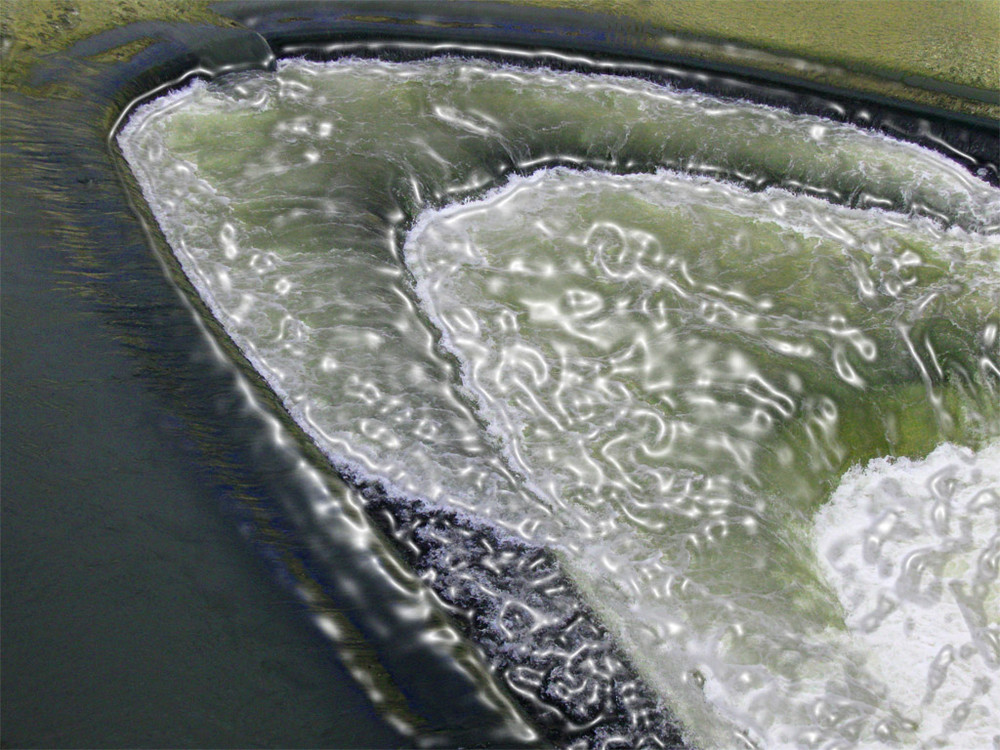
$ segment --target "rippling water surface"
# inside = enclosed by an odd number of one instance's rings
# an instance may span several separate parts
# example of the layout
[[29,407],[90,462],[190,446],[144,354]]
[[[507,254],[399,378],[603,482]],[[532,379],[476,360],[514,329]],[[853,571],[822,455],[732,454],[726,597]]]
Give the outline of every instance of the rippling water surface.
[[[469,625],[508,688],[541,717],[554,715],[580,737],[671,744],[653,716],[671,707],[688,741],[710,747],[945,745],[974,747],[1000,743],[1000,596],[996,590],[1000,555],[1000,193],[937,154],[830,121],[673,90],[640,80],[443,58],[413,63],[346,60],[333,63],[284,62],[276,73],[243,75],[195,85],[139,109],[118,139],[182,268],[218,321],[340,473],[377,492],[421,576]],[[611,652],[569,634],[581,619],[616,643]],[[632,670],[658,697],[633,701]],[[563,602],[567,587],[584,601],[582,614]],[[624,705],[625,725],[605,722]]]

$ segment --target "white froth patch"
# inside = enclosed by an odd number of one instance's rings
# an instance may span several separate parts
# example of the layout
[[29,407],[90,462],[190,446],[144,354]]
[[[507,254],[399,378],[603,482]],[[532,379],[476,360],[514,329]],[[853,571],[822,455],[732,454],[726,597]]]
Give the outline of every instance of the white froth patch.
[[950,444],[941,445],[923,460],[881,458],[847,472],[828,504],[816,516],[814,535],[819,558],[843,606],[852,641],[866,656],[868,670],[885,682],[889,700],[915,725],[914,744],[921,747],[1000,748],[1000,593],[996,582],[1000,555],[1000,441],[976,453]]

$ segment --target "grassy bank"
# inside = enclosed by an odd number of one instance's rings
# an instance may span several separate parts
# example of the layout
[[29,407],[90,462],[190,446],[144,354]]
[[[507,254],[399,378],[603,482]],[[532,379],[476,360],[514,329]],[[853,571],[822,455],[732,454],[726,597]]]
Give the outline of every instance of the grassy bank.
[[522,0],[527,4],[557,7],[602,8],[614,14],[682,35],[721,40],[744,46],[843,67],[850,70],[919,76],[976,88],[997,90],[1000,78],[1000,0],[670,0],[661,3],[644,0],[607,0],[598,4],[581,0]]
[[[1000,0],[701,0],[675,0],[664,2],[639,0],[508,0],[509,4],[600,12],[614,17],[614,27],[609,30],[664,52],[795,76],[808,81],[871,93],[949,110],[1000,119]],[[33,61],[108,29],[143,20],[203,22],[232,27],[234,22],[213,12],[210,0],[8,0],[0,6],[0,46],[3,86],[21,87],[29,80]],[[141,43],[103,53],[112,57],[133,55],[142,48]]]

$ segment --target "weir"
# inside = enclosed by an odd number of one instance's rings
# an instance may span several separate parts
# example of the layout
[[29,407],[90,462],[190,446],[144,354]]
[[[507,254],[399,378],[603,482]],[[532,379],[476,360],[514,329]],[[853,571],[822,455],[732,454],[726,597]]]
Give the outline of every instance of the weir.
[[[975,658],[989,665],[991,602],[983,595],[982,576],[989,577],[988,555],[971,560],[969,549],[988,549],[991,534],[990,470],[997,464],[985,438],[996,434],[989,373],[996,363],[995,329],[981,311],[995,309],[995,287],[988,272],[981,285],[962,281],[953,287],[943,281],[973,236],[973,267],[996,268],[992,193],[982,186],[996,181],[996,128],[989,122],[800,84],[753,72],[746,79],[728,76],[748,72],[703,64],[694,73],[682,67],[696,61],[652,59],[649,51],[629,46],[623,37],[609,39],[585,27],[579,14],[541,14],[532,23],[505,23],[501,19],[485,29],[462,16],[466,4],[456,3],[443,20],[405,3],[388,5],[385,18],[374,19],[342,3],[335,13],[309,3],[271,7],[237,2],[220,6],[248,28],[141,24],[107,33],[41,69],[36,80],[87,94],[62,98],[48,105],[39,140],[62,145],[72,169],[39,187],[40,194],[57,196],[67,219],[55,223],[63,248],[78,247],[72,261],[108,323],[125,333],[169,411],[192,428],[177,428],[211,479],[204,494],[225,496],[240,526],[322,631],[339,644],[339,651],[371,698],[407,741],[421,744],[468,744],[486,737],[487,742],[508,746],[546,741],[584,745],[619,739],[629,745],[645,740],[654,746],[725,737],[739,742],[839,731],[852,742],[852,732],[874,732],[877,738],[927,736],[923,731],[961,737],[963,731],[976,731],[990,715],[982,713],[996,694],[982,690],[983,681],[972,672],[971,682],[964,681]],[[870,266],[866,274],[876,297],[894,289],[898,297],[924,289],[933,299],[919,299],[929,317],[959,298],[964,331],[954,333],[945,322],[922,339],[897,326],[886,341],[877,341],[877,364],[867,361],[866,344],[839,321],[829,319],[809,329],[814,352],[826,336],[830,387],[842,395],[862,381],[867,388],[881,377],[899,378],[898,388],[880,388],[877,394],[895,393],[879,411],[878,430],[852,427],[838,444],[818,423],[817,429],[794,427],[777,441],[798,450],[797,442],[816,441],[837,468],[831,475],[829,466],[812,467],[826,478],[821,482],[824,497],[845,499],[817,516],[812,532],[805,522],[799,542],[814,540],[819,569],[808,571],[830,587],[825,602],[864,601],[874,597],[855,620],[850,612],[839,612],[835,619],[844,633],[877,631],[882,620],[889,624],[880,632],[902,632],[906,637],[938,627],[933,621],[925,627],[906,603],[940,601],[942,580],[957,608],[942,616],[963,620],[972,640],[947,644],[934,657],[926,692],[910,702],[934,699],[955,709],[950,718],[915,725],[897,703],[859,705],[851,691],[855,674],[846,685],[820,686],[811,724],[775,729],[782,722],[769,711],[782,702],[764,694],[748,709],[732,694],[751,691],[741,681],[767,676],[769,669],[796,671],[795,643],[772,654],[778,660],[760,672],[731,670],[724,660],[744,647],[737,615],[724,620],[734,631],[722,637],[713,670],[699,662],[708,652],[666,675],[642,658],[621,618],[622,589],[603,600],[593,584],[608,585],[608,571],[618,564],[611,558],[575,568],[563,543],[553,543],[564,527],[531,523],[529,512],[515,522],[485,513],[482,506],[455,509],[443,502],[447,493],[413,504],[414,495],[387,481],[380,463],[385,451],[377,447],[367,472],[320,444],[327,456],[320,458],[300,430],[313,436],[326,427],[321,418],[311,428],[294,407],[295,395],[276,390],[285,403],[277,401],[247,365],[253,363],[266,378],[269,368],[247,355],[253,348],[226,323],[227,314],[193,276],[200,298],[179,273],[152,223],[146,225],[166,272],[186,292],[197,313],[191,322],[181,323],[185,308],[171,298],[159,268],[150,262],[133,218],[123,206],[113,175],[113,165],[101,148],[101,140],[111,126],[113,136],[135,111],[135,106],[194,79],[276,67],[276,55],[305,54],[313,59],[365,56],[373,67],[385,67],[379,59],[419,61],[442,53],[478,56],[480,70],[498,62],[518,62],[513,77],[530,75],[530,68],[542,65],[554,80],[573,72],[618,73],[668,83],[701,93],[721,93],[780,105],[910,138],[955,159],[942,169],[956,190],[943,190],[921,180],[906,185],[906,176],[891,175],[870,190],[856,190],[857,182],[809,178],[787,180],[779,168],[750,169],[743,158],[684,159],[690,148],[657,142],[657,132],[639,133],[634,141],[602,142],[600,148],[588,150],[589,137],[568,146],[538,142],[522,153],[508,153],[502,147],[487,154],[480,175],[466,169],[462,179],[438,179],[442,190],[436,196],[431,185],[393,184],[386,200],[371,204],[358,222],[347,228],[390,250],[397,270],[375,263],[379,278],[368,278],[365,265],[353,279],[371,286],[383,311],[400,305],[409,310],[412,330],[431,342],[426,367],[451,389],[443,396],[472,429],[463,437],[460,430],[455,454],[485,463],[496,480],[521,487],[512,494],[533,513],[532,504],[547,496],[531,482],[556,486],[539,460],[560,446],[552,442],[555,432],[517,421],[529,412],[555,414],[545,389],[528,388],[512,404],[526,412],[506,416],[508,430],[487,419],[482,405],[492,397],[489,389],[462,375],[472,360],[446,335],[450,324],[484,332],[488,318],[464,303],[462,312],[452,321],[447,299],[417,294],[421,238],[448,237],[456,230],[463,244],[476,237],[476,252],[485,256],[504,248],[474,220],[481,207],[510,199],[519,237],[544,252],[552,227],[530,215],[535,207],[545,205],[546,192],[570,180],[571,190],[611,190],[627,183],[630,193],[642,194],[643,179],[690,188],[684,175],[695,174],[701,196],[736,187],[730,198],[736,204],[777,197],[776,205],[810,206],[795,202],[808,194],[844,207],[843,217],[889,209],[934,239],[919,242],[912,256],[865,249]],[[626,299],[640,305],[650,321],[656,312],[691,317],[655,297],[669,288],[657,264],[672,260],[654,247],[658,219],[631,229],[611,201],[606,215],[588,219],[595,230],[577,236],[567,229],[568,245],[559,247],[559,256],[570,258],[578,245],[581,259],[597,264],[589,271],[604,275],[605,295],[567,284],[566,271],[542,266],[515,271],[532,288],[553,277],[552,296],[511,315],[540,314],[538,329],[523,329],[511,352],[539,346],[540,360],[533,355],[518,363],[527,379],[555,377],[561,345],[545,327],[559,326],[569,336],[585,326],[585,337],[594,337],[590,327],[634,325],[629,310],[613,312],[607,300]],[[872,497],[868,506],[847,512],[847,519],[865,518],[864,512],[883,512],[872,518],[869,536],[877,539],[859,552],[860,561],[878,560],[878,577],[893,569],[890,553],[905,561],[909,572],[934,571],[929,589],[920,590],[920,581],[901,578],[895,590],[879,592],[880,579],[864,582],[849,539],[835,539],[842,510],[858,497]],[[660,532],[671,525],[665,509],[642,507],[639,514],[613,481],[606,482],[616,465],[633,474],[614,444],[596,458],[608,462],[591,484],[594,491],[612,491],[600,501],[643,531],[637,537],[639,548],[648,543],[645,535]],[[782,427],[790,407],[784,393],[758,369],[730,368],[728,375],[751,375],[735,409],[760,409],[762,425]],[[761,310],[740,311],[747,292],[738,284],[727,289],[702,279],[683,289],[717,320],[730,316],[756,322],[768,318]],[[433,114],[457,134],[457,144],[481,140],[491,121],[478,119],[482,109],[443,108]],[[255,246],[241,231],[254,221],[221,226],[192,250],[228,252],[246,260]],[[159,39],[142,54],[113,65],[94,64],[74,69],[67,62],[112,50],[139,37]],[[724,509],[753,505],[725,492],[713,499],[723,523],[704,528],[709,545],[740,526],[747,530],[749,515],[727,516]],[[297,339],[309,339],[309,329],[299,327],[301,316],[280,313],[273,343],[279,349]],[[896,524],[895,537],[884,517],[898,518],[907,507],[918,514],[924,485],[934,488],[934,515]],[[341,442],[391,443],[392,432],[380,431],[382,425],[358,420],[359,431]],[[929,462],[906,474],[907,465],[866,464],[870,458],[896,452]],[[797,355],[809,346],[773,339],[768,345],[775,359]],[[692,586],[679,576],[665,578],[663,595],[684,597]],[[328,212],[329,226],[341,223],[345,206],[311,204],[310,210]],[[895,505],[876,498],[870,488],[887,484],[905,488],[893,495]],[[282,230],[288,239],[301,229],[290,200]],[[319,356],[311,365],[328,376],[346,364]],[[137,305],[150,306],[149,293],[156,301],[156,322],[131,315]],[[920,459],[945,439],[980,448],[978,454],[948,446],[936,449],[930,458]],[[738,464],[739,444],[716,440],[716,458],[735,451]],[[468,200],[468,214],[433,213],[447,205]],[[83,121],[97,125],[70,138],[65,123]],[[325,468],[325,457],[356,486],[349,488]],[[865,274],[854,265],[848,269],[857,288],[865,293]],[[714,429],[725,438],[727,416],[695,429]],[[850,236],[879,237],[886,230],[856,227]],[[907,538],[925,555],[916,558],[898,550]],[[723,244],[727,237],[742,249],[747,239],[722,231],[714,237]],[[814,217],[811,232],[828,233],[839,230]],[[838,421],[839,425],[864,423],[864,409]],[[388,554],[373,525],[394,541],[396,552]],[[401,628],[393,611],[400,603],[411,619]],[[897,227],[887,245],[898,251],[898,235],[914,229]],[[597,505],[582,495],[570,499],[582,510]],[[420,632],[410,648],[386,646]],[[677,643],[674,634],[653,636],[653,644]],[[114,281],[112,269],[130,267],[127,280]],[[293,138],[317,133],[295,132],[301,123],[292,123],[285,135]],[[946,519],[964,514],[975,522],[949,525]],[[703,410],[710,403],[697,393],[689,404]],[[625,376],[625,386],[649,384],[637,376]],[[135,206],[148,223],[151,217],[140,198]],[[430,451],[421,471],[442,459]],[[525,300],[524,295],[499,298],[501,305]],[[418,577],[392,562],[402,556]],[[842,470],[860,460],[836,490]],[[73,224],[90,227],[83,243]],[[641,466],[650,466],[650,456],[631,455]],[[785,235],[779,232],[769,247],[781,248]],[[135,199],[139,197],[128,175],[121,175]],[[213,267],[218,292],[227,284]],[[668,208],[654,203],[642,210],[655,213]],[[218,80],[223,89],[237,79],[231,75]],[[405,331],[389,333],[408,346]],[[975,572],[963,580],[955,565]],[[720,723],[717,706],[731,707]],[[321,274],[315,280],[319,288],[332,278]],[[900,596],[898,588],[910,586],[912,597]],[[943,546],[936,554],[925,548],[939,541]],[[495,683],[488,670],[491,665],[502,678]],[[610,365],[627,371],[628,359]],[[635,161],[614,156],[639,152]],[[661,435],[652,416],[650,435]],[[291,296],[300,281],[288,278]],[[260,314],[269,302],[245,311]],[[408,40],[404,43],[386,43],[387,36]],[[546,167],[569,167],[571,171],[545,171]],[[10,251],[5,256],[5,274],[10,272]],[[489,605],[484,590],[498,594]],[[677,495],[680,508],[691,493]],[[829,616],[815,610],[805,619]],[[582,445],[583,461],[594,458]],[[760,642],[749,651],[760,658]],[[459,274],[453,280],[457,284],[470,281]],[[672,274],[684,263],[675,257]],[[601,173],[581,177],[589,167]],[[931,476],[912,484],[910,476]],[[915,679],[894,673],[894,681]],[[881,357],[887,351],[897,351],[888,361]],[[879,623],[860,615],[876,613]],[[972,717],[971,723],[956,719],[960,714]],[[961,197],[962,189],[981,198]],[[227,365],[228,360],[243,361],[240,367]],[[708,379],[718,385],[718,369]],[[474,304],[489,296],[473,294]],[[630,584],[646,585],[641,575]]]
[[[962,486],[964,501],[984,510],[983,526],[962,552],[946,539],[935,554],[938,590],[950,571],[989,554],[995,438],[997,434],[998,191],[933,152],[823,119],[677,90],[629,78],[511,66],[452,56],[412,63],[284,61],[274,73],[242,75],[188,88],[137,110],[118,140],[181,266],[218,322],[344,478],[372,491],[393,532],[427,513],[435,530],[413,526],[404,536],[423,579],[462,621],[507,689],[562,743],[674,744],[796,746],[812,735],[828,741],[988,741],[992,699],[986,689],[969,706],[976,719],[953,727],[945,720],[995,662],[990,565],[979,563],[964,602],[978,613],[968,631],[927,623],[944,640],[904,659],[970,644],[973,663],[953,672],[952,702],[934,708],[867,671],[868,653],[886,648],[869,611],[852,630],[857,601],[833,596],[812,526],[846,469],[883,456],[923,457],[946,440],[985,451]],[[862,596],[901,614],[924,599],[865,590]],[[558,646],[557,634],[581,618],[595,635]],[[839,705],[830,721],[814,718],[827,705]]]

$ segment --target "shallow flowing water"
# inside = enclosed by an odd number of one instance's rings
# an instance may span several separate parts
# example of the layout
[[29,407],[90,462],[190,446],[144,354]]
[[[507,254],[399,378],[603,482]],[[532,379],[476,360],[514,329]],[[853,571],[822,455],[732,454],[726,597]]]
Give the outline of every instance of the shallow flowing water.
[[[457,526],[481,531],[422,548],[422,575],[444,600],[470,602],[495,636],[483,649],[508,665],[500,677],[527,705],[560,703],[564,722],[601,729],[600,667],[585,653],[535,637],[557,621],[554,593],[483,542],[527,545],[550,553],[645,682],[676,715],[688,741],[708,747],[987,745],[1000,742],[1000,596],[996,591],[1000,544],[1000,193],[937,154],[830,121],[678,91],[635,79],[444,58],[406,64],[352,59],[332,63],[284,62],[276,73],[239,75],[197,84],[141,108],[118,139],[185,274],[228,334],[340,473],[421,514],[447,511]],[[556,685],[530,665],[552,650],[570,677]],[[454,550],[464,544],[479,563],[456,573]]]

